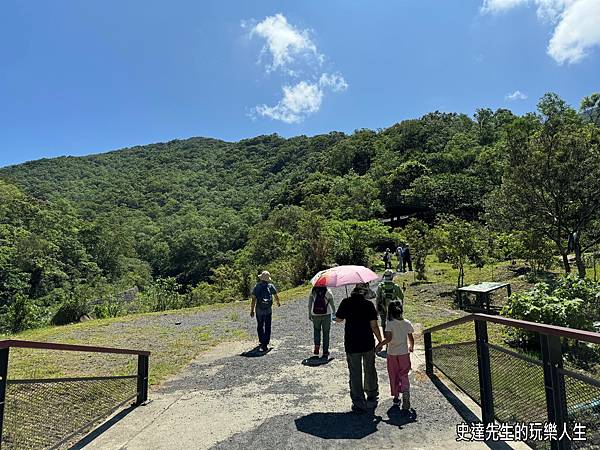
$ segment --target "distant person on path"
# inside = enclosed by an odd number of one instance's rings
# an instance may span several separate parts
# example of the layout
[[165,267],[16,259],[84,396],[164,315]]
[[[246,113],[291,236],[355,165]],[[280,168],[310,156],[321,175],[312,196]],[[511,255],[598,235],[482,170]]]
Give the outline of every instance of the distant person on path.
[[403,265],[403,253],[404,249],[403,248],[403,243],[399,244],[396,250],[396,255],[398,260],[397,271],[400,272],[404,272]]
[[259,341],[259,351],[264,352],[268,351],[268,346],[271,336],[272,308],[274,298],[279,308],[280,302],[276,288],[272,283],[271,277],[269,271],[263,271],[259,276],[259,281],[253,289],[252,292],[251,313],[250,314],[253,318],[256,312],[257,325],[257,329]]
[[321,332],[323,336],[323,358],[327,358],[329,354],[330,331],[332,316],[336,311],[332,291],[326,287],[313,287],[309,296],[308,306],[309,312],[309,320],[313,321],[314,331],[314,354],[319,356],[321,341]]
[[386,249],[382,257],[382,261],[383,260],[385,265],[385,269],[391,269],[392,266],[391,263],[392,256],[389,248],[386,248]]
[[390,302],[397,301],[403,302],[404,298],[404,295],[401,287],[393,281],[394,272],[389,269],[384,272],[382,281],[377,288],[376,303],[381,320],[382,328],[385,333],[388,316],[388,309]]
[[406,270],[406,266],[408,265],[408,270],[410,271],[414,270],[412,268],[412,260],[409,246],[407,243],[406,245],[403,249],[402,257],[403,263],[403,272],[407,271]]
[[[360,283],[355,286],[350,296],[342,301],[336,313],[336,322],[345,321],[345,328],[344,343],[349,373],[350,396],[352,401],[352,411],[357,412],[365,412],[370,408],[376,408],[379,394],[378,381],[375,365],[375,345],[374,334],[379,342],[383,342],[378,324],[377,313],[372,302],[366,299],[371,291],[367,283]],[[363,380],[363,366],[364,368],[364,383]]]
[[390,383],[391,393],[394,405],[398,405],[400,401],[399,397],[402,393],[402,410],[410,410],[410,394],[409,373],[411,368],[410,353],[413,352],[414,344],[414,329],[410,321],[403,319],[403,304],[397,300],[389,304],[389,312],[388,321],[385,333],[385,340],[378,344],[376,351],[380,351],[385,344],[388,344],[387,353],[387,367]]

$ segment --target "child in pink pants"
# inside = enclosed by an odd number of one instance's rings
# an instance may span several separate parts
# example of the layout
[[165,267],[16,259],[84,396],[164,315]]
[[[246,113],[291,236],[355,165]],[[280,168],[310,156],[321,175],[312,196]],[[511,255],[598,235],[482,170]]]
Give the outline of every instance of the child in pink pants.
[[410,387],[408,375],[411,368],[410,353],[413,352],[414,342],[413,334],[414,330],[411,322],[403,318],[403,304],[399,301],[393,301],[389,303],[388,312],[388,319],[385,331],[385,339],[379,344],[376,351],[380,351],[383,346],[387,344],[387,367],[390,381],[391,393],[395,406],[400,403],[399,394],[402,393],[402,409],[406,410],[410,409]]

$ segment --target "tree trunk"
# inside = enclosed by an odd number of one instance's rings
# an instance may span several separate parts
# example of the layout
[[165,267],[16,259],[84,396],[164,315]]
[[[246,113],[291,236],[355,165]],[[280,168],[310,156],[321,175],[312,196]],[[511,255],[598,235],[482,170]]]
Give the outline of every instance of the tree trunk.
[[579,278],[585,278],[586,276],[586,269],[585,264],[583,260],[583,256],[581,250],[581,246],[578,238],[577,238],[574,243],[574,248],[576,260],[576,265],[578,270],[578,274]]
[[564,271],[565,269],[565,274],[569,274],[571,271],[570,262],[569,264],[568,257],[568,253],[565,253],[563,250],[561,253],[563,263]]

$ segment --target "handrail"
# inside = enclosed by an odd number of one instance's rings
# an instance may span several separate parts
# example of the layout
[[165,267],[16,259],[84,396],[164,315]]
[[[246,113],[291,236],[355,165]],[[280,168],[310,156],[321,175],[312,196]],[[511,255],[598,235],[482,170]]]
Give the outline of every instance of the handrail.
[[487,322],[491,322],[536,332],[542,334],[570,338],[590,342],[596,344],[600,344],[600,333],[575,329],[571,328],[544,324],[509,318],[478,313],[474,313],[439,325],[434,326],[423,331],[423,333],[430,333],[448,328],[471,321],[480,320]]
[[[129,379],[137,379],[137,389],[127,401],[135,398],[135,407],[144,404],[148,398],[149,370],[150,351],[80,345],[50,343],[10,339],[0,341],[0,446],[2,448],[7,390],[7,386],[16,384],[29,385],[45,383],[84,382]],[[9,356],[10,348],[22,348],[48,350],[97,353],[137,355],[137,375],[116,376],[108,377],[81,377],[40,379],[8,380]],[[60,432],[63,433],[62,440],[58,443],[53,443],[53,449],[71,437],[83,430],[83,428],[75,431],[71,430],[67,428]],[[91,422],[85,425],[86,428],[106,413],[97,412],[98,416]],[[124,404],[120,402],[119,407]],[[22,405],[17,407],[12,408],[24,407]]]
[[16,340],[2,340],[0,343],[0,349],[9,348],[19,348],[42,349],[68,351],[84,352],[101,353],[124,354],[147,356],[149,356],[151,351],[139,350],[135,350],[118,348],[100,347],[84,345],[61,344],[55,343],[48,343],[32,341]]

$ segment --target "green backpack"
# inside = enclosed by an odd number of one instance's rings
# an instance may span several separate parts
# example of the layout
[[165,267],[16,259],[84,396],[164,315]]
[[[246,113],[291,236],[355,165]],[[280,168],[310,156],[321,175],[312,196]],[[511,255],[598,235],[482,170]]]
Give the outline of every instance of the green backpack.
[[382,291],[381,297],[382,305],[386,312],[390,302],[396,300],[402,300],[397,295],[397,287],[395,283],[391,281],[385,281],[381,283]]

